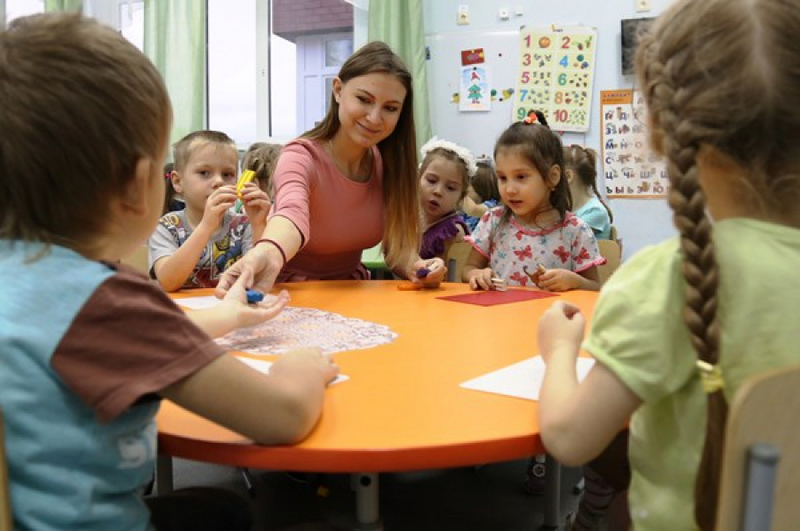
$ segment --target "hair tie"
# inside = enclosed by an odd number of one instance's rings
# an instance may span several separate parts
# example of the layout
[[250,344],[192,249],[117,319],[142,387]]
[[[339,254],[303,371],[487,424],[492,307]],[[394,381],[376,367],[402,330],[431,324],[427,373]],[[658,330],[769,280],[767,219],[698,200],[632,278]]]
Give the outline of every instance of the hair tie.
[[696,364],[700,376],[703,389],[706,394],[711,394],[724,388],[724,381],[719,364],[713,365],[707,362],[697,359]]
[[538,118],[535,113],[532,110],[523,120],[523,122],[527,124],[531,124],[538,123]]

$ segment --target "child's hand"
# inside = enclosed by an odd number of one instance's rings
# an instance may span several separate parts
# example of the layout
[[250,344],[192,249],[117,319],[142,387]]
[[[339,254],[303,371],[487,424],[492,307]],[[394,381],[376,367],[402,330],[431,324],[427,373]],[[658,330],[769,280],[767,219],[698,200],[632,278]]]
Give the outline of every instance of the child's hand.
[[433,258],[431,259],[419,260],[414,263],[412,267],[412,273],[409,278],[415,284],[421,284],[426,287],[430,287],[434,288],[439,286],[444,279],[447,269],[444,264],[444,261],[440,258]]
[[251,224],[256,223],[265,224],[267,215],[271,206],[271,202],[268,196],[254,181],[246,184],[242,190],[242,200],[245,211],[249,219]]
[[581,285],[581,277],[577,273],[564,269],[547,269],[538,276],[538,286],[542,289],[547,291],[558,292],[567,291],[579,288]]
[[254,304],[247,303],[246,286],[252,282],[252,274],[247,270],[237,280],[226,293],[220,306],[235,319],[235,328],[251,326],[259,324],[277,316],[288,303],[290,299],[288,292],[283,290],[276,296],[265,294],[263,300]]
[[469,272],[468,277],[469,285],[472,290],[490,290],[494,289],[495,284],[492,279],[496,277],[495,276],[491,268],[486,268],[482,269],[476,269]]
[[334,380],[340,371],[339,367],[334,363],[332,357],[323,354],[319,348],[313,347],[303,348],[294,349],[283,354],[276,360],[270,368],[270,374],[290,373],[298,371],[305,372],[309,371],[318,372],[323,384],[327,384]]
[[234,205],[237,197],[234,185],[225,185],[217,189],[207,198],[203,216],[200,225],[204,227],[211,233],[215,232],[219,226],[224,216],[226,211]]
[[577,357],[584,334],[585,320],[578,307],[563,301],[556,301],[551,306],[541,317],[538,324],[538,343],[540,352],[546,364],[553,354],[562,350]]

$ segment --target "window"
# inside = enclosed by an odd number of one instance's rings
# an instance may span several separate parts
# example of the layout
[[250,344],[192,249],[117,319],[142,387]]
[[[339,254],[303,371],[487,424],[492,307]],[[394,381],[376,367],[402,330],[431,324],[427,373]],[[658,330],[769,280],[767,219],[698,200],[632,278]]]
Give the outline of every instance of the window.
[[225,132],[241,146],[246,146],[257,140],[257,86],[256,36],[258,30],[256,26],[256,0],[238,0],[235,10],[227,0],[207,0],[208,39],[208,61],[207,65],[208,79],[208,128]]
[[120,3],[119,8],[119,28],[122,35],[129,41],[142,51],[144,50],[144,0],[131,1],[129,0]]
[[6,23],[10,23],[13,20],[20,17],[44,12],[44,0],[5,0],[5,5]]

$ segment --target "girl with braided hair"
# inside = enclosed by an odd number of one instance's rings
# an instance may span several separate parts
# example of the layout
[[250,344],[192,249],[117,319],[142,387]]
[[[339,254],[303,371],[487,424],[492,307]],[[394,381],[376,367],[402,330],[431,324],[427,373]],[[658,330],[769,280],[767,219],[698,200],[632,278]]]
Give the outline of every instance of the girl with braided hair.
[[652,146],[666,157],[670,183],[669,201],[679,236],[638,253],[624,264],[603,288],[584,347],[598,361],[582,384],[575,380],[575,360],[583,340],[584,320],[578,309],[558,301],[539,322],[539,348],[547,363],[539,411],[542,436],[549,451],[565,464],[576,465],[594,458],[628,421],[632,478],[628,498],[636,531],[671,529],[714,529],[720,466],[727,407],[743,383],[757,373],[800,362],[796,341],[800,315],[795,306],[800,294],[797,272],[800,261],[800,85],[800,50],[795,43],[800,30],[800,0],[680,0],[665,11],[641,41],[637,54],[637,74],[649,113]]
[[613,220],[613,214],[596,187],[597,171],[596,166],[597,154],[593,149],[574,144],[564,147],[564,173],[568,183],[572,197],[572,204],[575,215],[586,222],[592,229],[597,239],[611,239],[611,224]]

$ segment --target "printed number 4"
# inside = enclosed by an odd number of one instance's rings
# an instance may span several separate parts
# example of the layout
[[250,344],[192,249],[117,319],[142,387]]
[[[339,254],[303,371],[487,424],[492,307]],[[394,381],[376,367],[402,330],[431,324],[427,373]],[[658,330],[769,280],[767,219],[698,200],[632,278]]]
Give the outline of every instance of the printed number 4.
[[564,67],[567,67],[568,65],[568,57],[566,54],[559,62],[560,65]]

